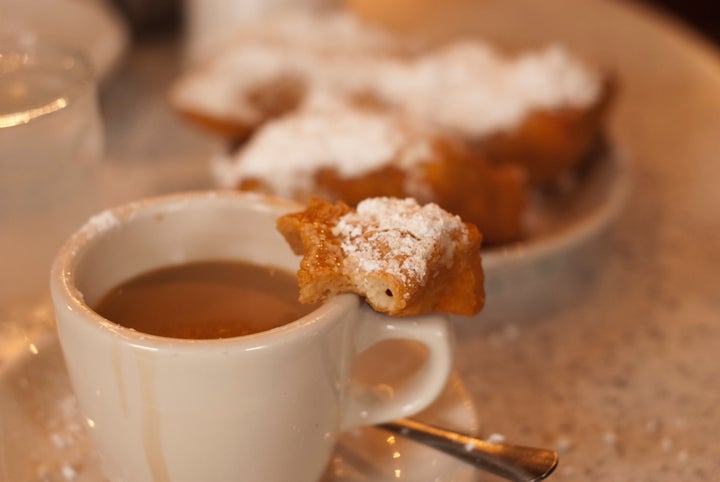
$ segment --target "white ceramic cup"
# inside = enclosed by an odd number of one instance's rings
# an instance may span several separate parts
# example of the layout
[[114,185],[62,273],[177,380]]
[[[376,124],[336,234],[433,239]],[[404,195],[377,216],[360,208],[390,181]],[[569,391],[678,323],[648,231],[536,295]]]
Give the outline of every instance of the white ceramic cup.
[[[343,430],[412,415],[430,404],[442,392],[452,367],[452,329],[443,316],[396,319],[372,311],[353,294],[335,297],[305,317],[275,329],[249,336],[214,340],[183,340],[148,335],[115,325],[99,316],[91,308],[103,294],[130,277],[163,266],[201,260],[240,260],[296,272],[299,262],[275,227],[276,218],[299,207],[295,204],[250,194],[215,192],[182,194],[140,201],[93,217],[62,247],[51,273],[51,287],[61,343],[71,380],[109,479],[114,482],[157,482],[310,481],[319,479],[330,457],[338,434]],[[423,367],[406,379],[393,384],[362,385],[350,377],[355,358],[366,348],[384,339],[410,339],[424,344],[429,352]]]

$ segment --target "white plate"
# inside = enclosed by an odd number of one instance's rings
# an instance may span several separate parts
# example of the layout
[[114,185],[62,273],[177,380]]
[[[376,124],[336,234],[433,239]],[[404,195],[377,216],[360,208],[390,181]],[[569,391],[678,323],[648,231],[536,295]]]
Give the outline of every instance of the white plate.
[[[11,482],[46,482],[70,480],[77,482],[99,482],[104,481],[69,382],[51,318],[49,301],[35,305],[16,309],[11,313],[0,313],[0,317],[9,323],[0,324],[0,438],[0,480]],[[348,433],[341,438],[323,482],[342,482],[363,481],[470,482],[476,479],[477,473],[474,469],[439,452],[374,428],[365,428]],[[431,407],[415,418],[429,423],[473,433],[477,431],[478,424],[473,404],[460,378],[454,373],[445,391]],[[381,372],[390,379],[414,367],[422,359],[411,350],[397,350],[397,346],[387,343],[377,346],[373,355],[362,360],[358,376]]]
[[125,50],[129,40],[128,31],[118,15],[102,0],[0,0],[0,31],[7,33],[28,32],[84,52],[89,56],[100,79],[106,78]]
[[512,267],[527,265],[555,256],[592,239],[606,229],[619,213],[627,196],[630,185],[630,170],[627,155],[614,147],[601,157],[591,162],[572,184],[561,191],[536,195],[531,201],[528,211],[530,233],[525,241],[489,248],[483,251],[483,265],[487,274]]

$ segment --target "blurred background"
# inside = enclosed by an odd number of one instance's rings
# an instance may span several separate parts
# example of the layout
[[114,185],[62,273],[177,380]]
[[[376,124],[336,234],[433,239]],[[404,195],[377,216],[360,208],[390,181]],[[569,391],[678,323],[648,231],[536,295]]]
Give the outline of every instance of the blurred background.
[[698,31],[717,44],[720,44],[720,3],[716,0],[645,0],[645,3],[656,6],[677,17]]
[[[126,17],[130,18],[136,40],[158,35],[163,35],[176,31],[182,23],[182,0],[113,0]],[[720,1],[716,0],[635,0],[639,3],[649,5],[664,11],[697,31],[716,44],[720,44]]]

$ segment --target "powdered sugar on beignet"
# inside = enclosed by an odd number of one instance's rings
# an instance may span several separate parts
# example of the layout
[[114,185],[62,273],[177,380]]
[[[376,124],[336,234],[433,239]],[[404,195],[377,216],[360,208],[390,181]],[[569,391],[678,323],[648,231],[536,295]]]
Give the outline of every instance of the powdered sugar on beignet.
[[415,315],[434,311],[465,315],[476,314],[484,305],[483,276],[480,257],[481,236],[474,225],[468,224],[432,203],[421,206],[414,199],[370,198],[360,203],[355,211],[341,202],[333,204],[314,199],[305,211],[284,216],[278,220],[278,228],[297,254],[305,254],[298,273],[301,303],[316,303],[338,294],[352,292],[363,296],[374,309],[396,316]]
[[392,163],[406,171],[411,171],[419,164],[432,158],[427,138],[418,131],[407,127],[395,117],[385,112],[369,109],[357,108],[330,96],[316,95],[306,107],[267,124],[241,149],[231,158],[224,156],[213,161],[214,173],[218,183],[225,187],[237,187],[247,179],[260,181],[275,195],[294,198],[308,197],[307,192],[319,196],[315,175],[323,169],[332,169],[342,178],[356,178]]

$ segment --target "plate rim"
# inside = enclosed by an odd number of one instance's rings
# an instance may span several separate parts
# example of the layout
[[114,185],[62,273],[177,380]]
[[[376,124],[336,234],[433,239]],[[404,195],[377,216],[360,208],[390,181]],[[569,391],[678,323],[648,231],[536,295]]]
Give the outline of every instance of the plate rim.
[[602,194],[602,199],[584,216],[560,230],[539,235],[535,238],[531,237],[527,240],[481,250],[483,269],[488,273],[524,266],[547,260],[570,249],[586,243],[604,231],[618,216],[629,195],[631,184],[631,157],[624,148],[611,143],[608,147],[608,151],[599,162],[610,163],[610,179]]

